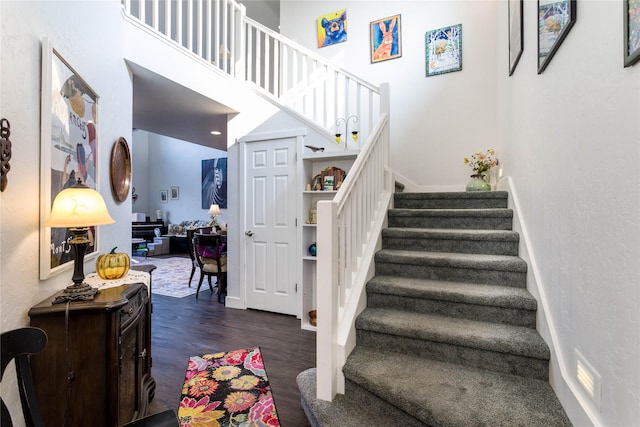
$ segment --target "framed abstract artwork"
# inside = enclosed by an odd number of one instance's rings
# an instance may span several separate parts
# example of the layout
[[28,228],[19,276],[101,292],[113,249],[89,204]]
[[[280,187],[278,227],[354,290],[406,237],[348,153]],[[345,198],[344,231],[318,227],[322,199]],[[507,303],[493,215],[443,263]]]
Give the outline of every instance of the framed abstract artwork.
[[227,157],[222,158],[210,159],[202,160],[202,209],[209,209],[212,204],[218,204],[221,209],[227,209]]
[[538,0],[538,74],[541,74],[546,68],[564,40],[576,21],[576,0]]
[[401,32],[401,15],[395,15],[393,16],[377,20],[370,23],[370,38],[371,62],[373,63],[396,58],[401,57],[402,53]]
[[324,47],[347,41],[347,14],[346,9],[343,9],[318,17],[317,22],[318,48]]
[[426,77],[462,70],[462,25],[458,24],[426,32]]
[[624,6],[624,66],[628,67],[636,63],[640,58],[640,0],[623,0]]
[[508,24],[509,34],[509,76],[513,75],[513,74],[523,52],[523,0],[508,0],[508,12],[509,20]]
[[[42,44],[41,146],[40,199],[40,279],[44,280],[73,267],[74,262],[69,242],[74,236],[67,228],[52,228],[43,226],[49,216],[53,202],[59,192],[75,184],[78,179],[91,188],[98,189],[97,183],[98,171],[98,96],[86,82],[53,47],[50,41],[45,38]],[[85,260],[98,255],[98,233],[96,227],[90,227],[88,234],[89,243],[85,253]]]

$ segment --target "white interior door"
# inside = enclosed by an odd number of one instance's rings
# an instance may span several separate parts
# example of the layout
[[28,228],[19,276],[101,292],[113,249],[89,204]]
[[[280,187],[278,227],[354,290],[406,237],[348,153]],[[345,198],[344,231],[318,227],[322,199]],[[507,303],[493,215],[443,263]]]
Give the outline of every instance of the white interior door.
[[296,138],[286,138],[245,143],[245,229],[245,249],[246,307],[280,313],[298,315],[298,299],[296,295],[296,182]]

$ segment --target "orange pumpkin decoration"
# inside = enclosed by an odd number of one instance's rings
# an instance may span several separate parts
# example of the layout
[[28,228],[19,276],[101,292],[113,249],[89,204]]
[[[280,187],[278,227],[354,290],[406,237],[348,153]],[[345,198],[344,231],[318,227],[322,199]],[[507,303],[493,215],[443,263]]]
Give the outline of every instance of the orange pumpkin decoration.
[[99,255],[96,261],[96,270],[99,276],[103,279],[118,279],[123,277],[128,273],[130,266],[130,259],[127,253],[115,253],[117,247],[114,247],[109,254],[103,254]]

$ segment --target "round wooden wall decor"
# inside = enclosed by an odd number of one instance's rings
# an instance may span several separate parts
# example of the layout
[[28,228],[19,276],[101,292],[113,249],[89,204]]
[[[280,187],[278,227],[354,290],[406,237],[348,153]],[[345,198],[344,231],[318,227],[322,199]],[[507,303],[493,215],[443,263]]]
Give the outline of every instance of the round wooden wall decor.
[[114,196],[117,201],[121,202],[125,201],[129,193],[131,182],[131,162],[130,151],[126,140],[121,136],[114,145],[112,149],[111,157],[110,170],[111,185]]

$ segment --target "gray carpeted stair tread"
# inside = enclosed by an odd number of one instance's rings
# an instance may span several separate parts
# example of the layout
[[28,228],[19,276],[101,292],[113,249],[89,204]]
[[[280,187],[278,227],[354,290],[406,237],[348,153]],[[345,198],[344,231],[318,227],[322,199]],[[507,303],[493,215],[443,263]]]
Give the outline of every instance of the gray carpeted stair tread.
[[421,313],[405,312],[393,309],[377,308],[367,308],[356,318],[356,329],[396,336],[438,342],[465,347],[546,360],[550,358],[549,348],[535,329],[521,326],[517,326]]
[[508,191],[491,191],[489,192],[422,192],[424,193],[416,192],[408,192],[395,196],[399,199],[417,199],[421,200],[444,199],[508,199]]
[[527,268],[526,262],[517,256],[507,255],[475,254],[440,252],[423,252],[406,250],[382,249],[375,254],[375,262],[399,263],[404,264],[425,265],[469,269],[526,272]]
[[534,297],[524,288],[444,281],[445,280],[431,280],[378,275],[372,278],[367,285],[367,292],[399,296],[411,298],[418,298],[490,306],[531,310],[536,310],[537,303]]
[[475,209],[471,208],[465,209],[449,209],[445,208],[441,209],[425,208],[394,208],[388,210],[388,217],[439,217],[462,218],[478,217],[479,218],[513,218],[513,212],[511,209],[499,208],[483,208]]
[[464,229],[445,229],[413,228],[390,227],[382,230],[382,237],[407,238],[440,239],[461,240],[475,240],[505,242],[519,242],[519,233],[508,230],[490,230],[480,229],[476,230]]
[[394,205],[398,208],[506,208],[508,205],[508,193],[503,191],[495,192],[467,192],[463,193],[457,192],[429,193],[396,193],[394,196]]
[[[475,369],[470,367],[429,360],[396,353],[387,353],[369,348],[356,347],[349,357],[343,371],[346,378],[430,426],[449,427],[484,426],[561,427],[571,425],[548,382],[539,380]],[[381,426],[398,424],[373,424]]]
[[317,399],[316,391],[317,373],[316,368],[311,368],[299,374],[296,379],[301,395],[302,405],[312,427],[368,427],[375,426],[382,427],[389,426],[416,427],[425,425],[414,418],[404,414],[398,409],[394,410],[386,404],[378,406],[367,406],[348,395],[339,394],[330,402]]

